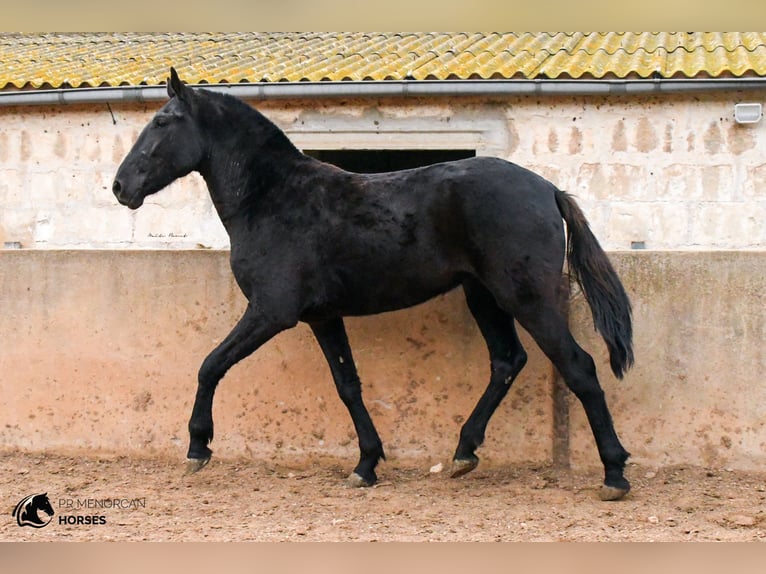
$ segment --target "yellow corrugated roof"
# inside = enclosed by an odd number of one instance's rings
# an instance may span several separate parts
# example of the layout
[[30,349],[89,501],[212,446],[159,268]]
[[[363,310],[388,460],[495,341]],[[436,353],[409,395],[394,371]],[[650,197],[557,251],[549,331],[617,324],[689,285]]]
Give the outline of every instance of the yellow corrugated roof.
[[589,78],[766,76],[766,33],[359,33],[102,33],[0,34],[0,89],[137,85],[156,85],[165,82],[170,65],[176,66],[184,80],[193,83],[286,82],[313,81],[432,79]]

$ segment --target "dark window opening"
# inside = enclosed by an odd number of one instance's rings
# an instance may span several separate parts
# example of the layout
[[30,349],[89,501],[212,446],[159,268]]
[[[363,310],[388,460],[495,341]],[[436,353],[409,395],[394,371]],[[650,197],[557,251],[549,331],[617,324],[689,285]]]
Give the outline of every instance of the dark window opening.
[[445,150],[441,149],[415,150],[389,149],[385,150],[304,150],[305,154],[325,162],[330,163],[348,171],[360,173],[376,173],[407,169],[476,156],[475,150]]

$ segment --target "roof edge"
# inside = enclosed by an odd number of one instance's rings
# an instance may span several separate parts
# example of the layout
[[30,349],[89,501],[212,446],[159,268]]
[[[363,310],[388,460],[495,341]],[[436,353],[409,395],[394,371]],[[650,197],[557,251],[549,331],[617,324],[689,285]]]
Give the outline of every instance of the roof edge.
[[[195,84],[190,86],[255,100],[321,98],[432,97],[545,95],[550,96],[587,95],[630,95],[755,90],[766,90],[766,77],[749,78],[629,79],[559,80],[555,79],[469,80],[427,80],[343,81],[217,84]],[[147,102],[167,100],[166,86],[136,86],[72,88],[27,91],[0,91],[0,106],[51,105]]]

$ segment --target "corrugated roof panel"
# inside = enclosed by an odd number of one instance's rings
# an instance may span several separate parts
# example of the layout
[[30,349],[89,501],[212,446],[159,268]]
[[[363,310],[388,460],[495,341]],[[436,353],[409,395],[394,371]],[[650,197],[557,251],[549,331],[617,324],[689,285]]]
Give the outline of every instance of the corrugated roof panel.
[[743,46],[738,46],[729,52],[723,45],[711,50],[699,46],[689,53],[685,49],[671,52],[667,55],[667,61],[664,75],[668,76],[681,75],[691,77],[702,74],[714,77],[726,75],[741,76],[753,71],[760,75],[766,73],[766,46],[757,46],[752,52],[748,50]]
[[79,86],[162,84],[172,64],[189,83],[375,80],[474,78],[597,78],[766,75],[766,32],[700,33],[671,32],[651,33],[610,32],[606,33],[556,32],[526,33],[358,33],[309,32],[305,33],[117,33],[16,34],[0,33],[0,89]]
[[[567,77],[578,78],[585,76],[597,78],[603,78],[607,76],[626,77],[630,75],[636,75],[643,78],[650,77],[655,74],[662,74],[665,64],[665,52],[661,49],[651,52],[641,49],[631,53],[625,52],[621,49],[617,49],[615,53],[610,53],[603,49],[598,49],[591,54],[583,51],[579,51],[571,55],[563,52],[557,53],[545,62],[537,72],[551,78]],[[620,67],[614,66],[617,60]],[[615,54],[619,54],[619,58],[615,58]]]
[[511,78],[515,75],[525,77],[532,77],[536,75],[536,71],[539,67],[541,61],[539,58],[535,58],[527,52],[523,52],[516,54],[506,51],[495,54],[486,53],[486,61],[481,64],[477,69],[476,73],[480,78],[489,79],[498,77],[501,78]]

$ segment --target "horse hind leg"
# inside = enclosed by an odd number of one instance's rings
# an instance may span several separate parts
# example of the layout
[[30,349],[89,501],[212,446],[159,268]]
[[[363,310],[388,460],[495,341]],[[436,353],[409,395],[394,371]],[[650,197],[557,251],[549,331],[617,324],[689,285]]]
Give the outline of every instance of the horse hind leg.
[[598,496],[603,500],[619,500],[630,491],[630,485],[624,476],[624,467],[629,454],[623,447],[616,434],[603,391],[599,383],[593,358],[580,347],[574,339],[568,326],[566,318],[555,303],[555,296],[545,299],[546,290],[540,290],[537,297],[529,300],[515,309],[515,315],[521,325],[525,328],[556,367],[568,387],[581,402],[590,425],[605,472],[605,479]]
[[461,429],[458,446],[453,457],[451,477],[455,478],[464,475],[476,468],[479,460],[474,451],[483,443],[489,420],[510,389],[511,385],[526,363],[527,355],[517,336],[513,317],[501,309],[490,292],[477,281],[469,280],[463,286],[469,308],[476,321],[489,349],[491,371],[490,382],[471,414]]

